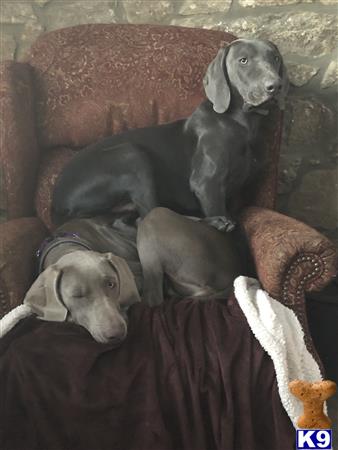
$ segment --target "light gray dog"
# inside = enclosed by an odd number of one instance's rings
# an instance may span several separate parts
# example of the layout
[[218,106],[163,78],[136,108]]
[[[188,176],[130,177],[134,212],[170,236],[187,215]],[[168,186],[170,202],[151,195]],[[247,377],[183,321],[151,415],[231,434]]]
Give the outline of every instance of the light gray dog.
[[234,233],[227,233],[221,232],[200,219],[182,216],[166,208],[154,208],[138,225],[137,246],[143,272],[143,300],[153,306],[163,302],[164,294],[169,296],[198,298],[202,300],[207,300],[219,298],[226,299],[232,289],[234,279],[246,271],[244,262],[240,257],[241,252],[239,246],[235,245]]
[[63,321],[69,319],[86,328],[98,342],[113,342],[120,343],[126,337],[127,331],[126,309],[132,304],[140,301],[140,293],[145,302],[152,306],[161,303],[165,296],[176,297],[193,297],[201,299],[226,298],[232,288],[234,278],[241,273],[241,262],[231,234],[225,234],[200,221],[184,217],[164,208],[155,208],[139,223],[138,230],[124,221],[113,216],[103,216],[87,219],[74,219],[58,228],[51,239],[42,246],[40,253],[40,274],[26,295],[24,303],[29,305],[39,317],[46,320]]
[[[40,274],[25,296],[24,303],[30,306],[40,319],[55,321],[61,321],[70,320],[86,328],[96,341],[103,343],[110,342],[120,343],[127,336],[127,321],[126,310],[130,305],[141,301],[136,283],[140,283],[140,271],[135,241],[136,237],[136,229],[132,236],[113,228],[109,219],[100,217],[93,219],[77,219],[69,222],[58,229],[52,238],[45,242],[40,252]],[[129,267],[124,256],[128,256],[133,273]]]

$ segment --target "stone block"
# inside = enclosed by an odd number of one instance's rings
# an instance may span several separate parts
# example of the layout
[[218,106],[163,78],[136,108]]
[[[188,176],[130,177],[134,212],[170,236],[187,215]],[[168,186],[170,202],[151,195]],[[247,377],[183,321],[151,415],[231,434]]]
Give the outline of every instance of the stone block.
[[319,67],[314,67],[309,65],[303,64],[298,64],[291,62],[286,62],[286,64],[290,81],[294,86],[300,87],[307,84],[319,71]]
[[278,194],[288,194],[293,190],[294,184],[297,179],[302,162],[302,157],[290,155],[284,156],[286,155],[281,155],[279,166],[278,190]]
[[0,4],[1,10],[0,19],[1,23],[5,23],[18,24],[24,23],[28,20],[36,20],[36,17],[32,8],[32,5],[27,1],[17,1],[1,0]]
[[14,58],[17,44],[12,34],[4,32],[3,30],[0,30],[1,34],[0,58],[0,61],[9,60],[7,59],[13,60]]
[[46,6],[46,24],[47,30],[53,30],[57,29],[81,24],[94,23],[115,23],[116,17],[111,1],[101,1],[93,0],[89,1],[75,0],[68,0],[65,2],[59,2],[61,1],[52,2]]
[[[301,173],[305,172],[324,165],[328,166],[335,162],[334,155],[335,155],[334,138],[336,134],[336,125],[337,117],[335,112],[329,106],[314,98],[303,98],[290,95],[287,101],[284,119],[284,126],[279,167],[278,193],[283,195],[291,193],[300,182]],[[282,210],[287,211],[286,205]]]
[[317,57],[330,54],[334,49],[336,45],[336,32],[338,24],[337,16],[332,14],[321,14],[307,11],[303,12],[298,11],[284,14],[268,14],[255,17],[242,18],[234,21],[230,26],[236,35],[248,37],[252,36],[270,39],[277,45],[283,54],[291,53],[303,56]]
[[231,20],[221,16],[200,15],[185,17],[181,16],[174,19],[171,24],[192,27],[200,27],[210,29],[217,29],[227,31],[234,34],[239,37],[271,39],[278,46],[282,54],[297,54],[302,56],[317,57],[326,55],[330,55],[336,46],[336,32],[338,24],[338,17],[334,14],[324,14],[307,11],[297,11],[293,12],[272,14],[261,14],[257,16],[249,16]]
[[50,0],[34,0],[35,3],[42,7],[46,4],[49,3]]
[[23,28],[18,46],[17,55],[17,60],[23,60],[28,53],[32,45],[38,37],[44,30],[44,27],[37,21],[29,20]]
[[285,135],[286,145],[291,148],[302,148],[307,151],[308,158],[317,158],[317,154],[322,154],[325,146],[324,143],[334,136],[335,125],[337,118],[333,110],[327,105],[315,98],[308,98],[289,96],[285,116]]
[[321,88],[327,88],[333,85],[337,85],[338,83],[338,64],[337,60],[332,60],[334,61],[331,61],[324,74],[323,78],[321,82]]
[[291,194],[289,201],[288,210],[290,215],[312,226],[330,230],[338,228],[338,203],[337,199],[338,185],[338,168],[334,169],[320,170],[314,170],[304,175],[299,187]]
[[167,23],[167,21],[174,11],[174,2],[167,0],[146,1],[142,0],[124,0],[123,3],[128,22],[133,23]]
[[268,6],[284,6],[292,4],[295,4],[300,2],[300,0],[239,0],[239,4],[244,7]]
[[183,15],[203,14],[220,13],[224,13],[228,12],[232,4],[232,0],[184,0],[178,12]]

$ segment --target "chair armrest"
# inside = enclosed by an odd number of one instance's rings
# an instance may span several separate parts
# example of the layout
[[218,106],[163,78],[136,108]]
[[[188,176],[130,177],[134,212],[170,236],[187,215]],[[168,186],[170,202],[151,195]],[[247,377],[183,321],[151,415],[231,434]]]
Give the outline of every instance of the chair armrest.
[[243,213],[240,220],[246,234],[254,261],[258,277],[263,287],[275,298],[280,300],[285,304],[292,304],[296,301],[296,297],[304,295],[304,291],[314,291],[322,289],[337,274],[337,253],[334,245],[330,240],[314,229],[294,219],[274,211],[256,207],[248,207]]
[[21,303],[26,292],[33,280],[34,274],[35,253],[43,240],[47,236],[48,232],[42,222],[36,217],[16,219],[0,224],[0,318],[9,311]]
[[0,209],[7,211],[7,220],[32,215],[34,210],[33,198],[36,185],[37,171],[39,156],[39,149],[36,136],[36,125],[33,80],[33,68],[28,64],[11,61],[6,61],[0,64],[0,77],[1,81],[0,104],[1,130],[0,153]]
[[307,347],[317,361],[323,373],[323,367],[315,348],[309,330],[305,305],[305,292],[320,290],[337,274],[337,252],[332,242],[314,229],[294,219],[271,210],[255,207],[248,207],[242,214],[240,221],[245,231],[256,268],[257,275],[263,287],[271,296],[292,309],[298,318],[303,328],[305,340]]

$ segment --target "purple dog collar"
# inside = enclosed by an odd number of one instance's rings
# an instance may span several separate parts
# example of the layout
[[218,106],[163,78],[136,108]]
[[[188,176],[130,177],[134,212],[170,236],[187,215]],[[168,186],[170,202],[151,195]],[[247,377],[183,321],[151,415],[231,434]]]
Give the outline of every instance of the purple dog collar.
[[75,233],[65,232],[61,232],[47,238],[43,241],[36,253],[36,257],[38,258],[38,273],[40,274],[43,270],[43,264],[48,253],[54,248],[60,245],[67,243],[71,243],[87,249],[88,250],[92,250],[90,246],[84,241]]

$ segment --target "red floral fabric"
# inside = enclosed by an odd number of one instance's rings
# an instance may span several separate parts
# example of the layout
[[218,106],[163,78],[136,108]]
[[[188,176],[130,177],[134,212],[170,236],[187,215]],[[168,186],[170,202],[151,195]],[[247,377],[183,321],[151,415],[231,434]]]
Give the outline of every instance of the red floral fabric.
[[128,128],[136,128],[171,121],[188,116],[204,97],[202,81],[207,66],[216,54],[220,47],[234,39],[230,34],[214,31],[187,28],[140,25],[112,25],[96,24],[78,26],[55,31],[41,36],[33,46],[28,61],[34,69],[39,141],[43,148],[59,146],[81,147],[107,135],[118,133]]

